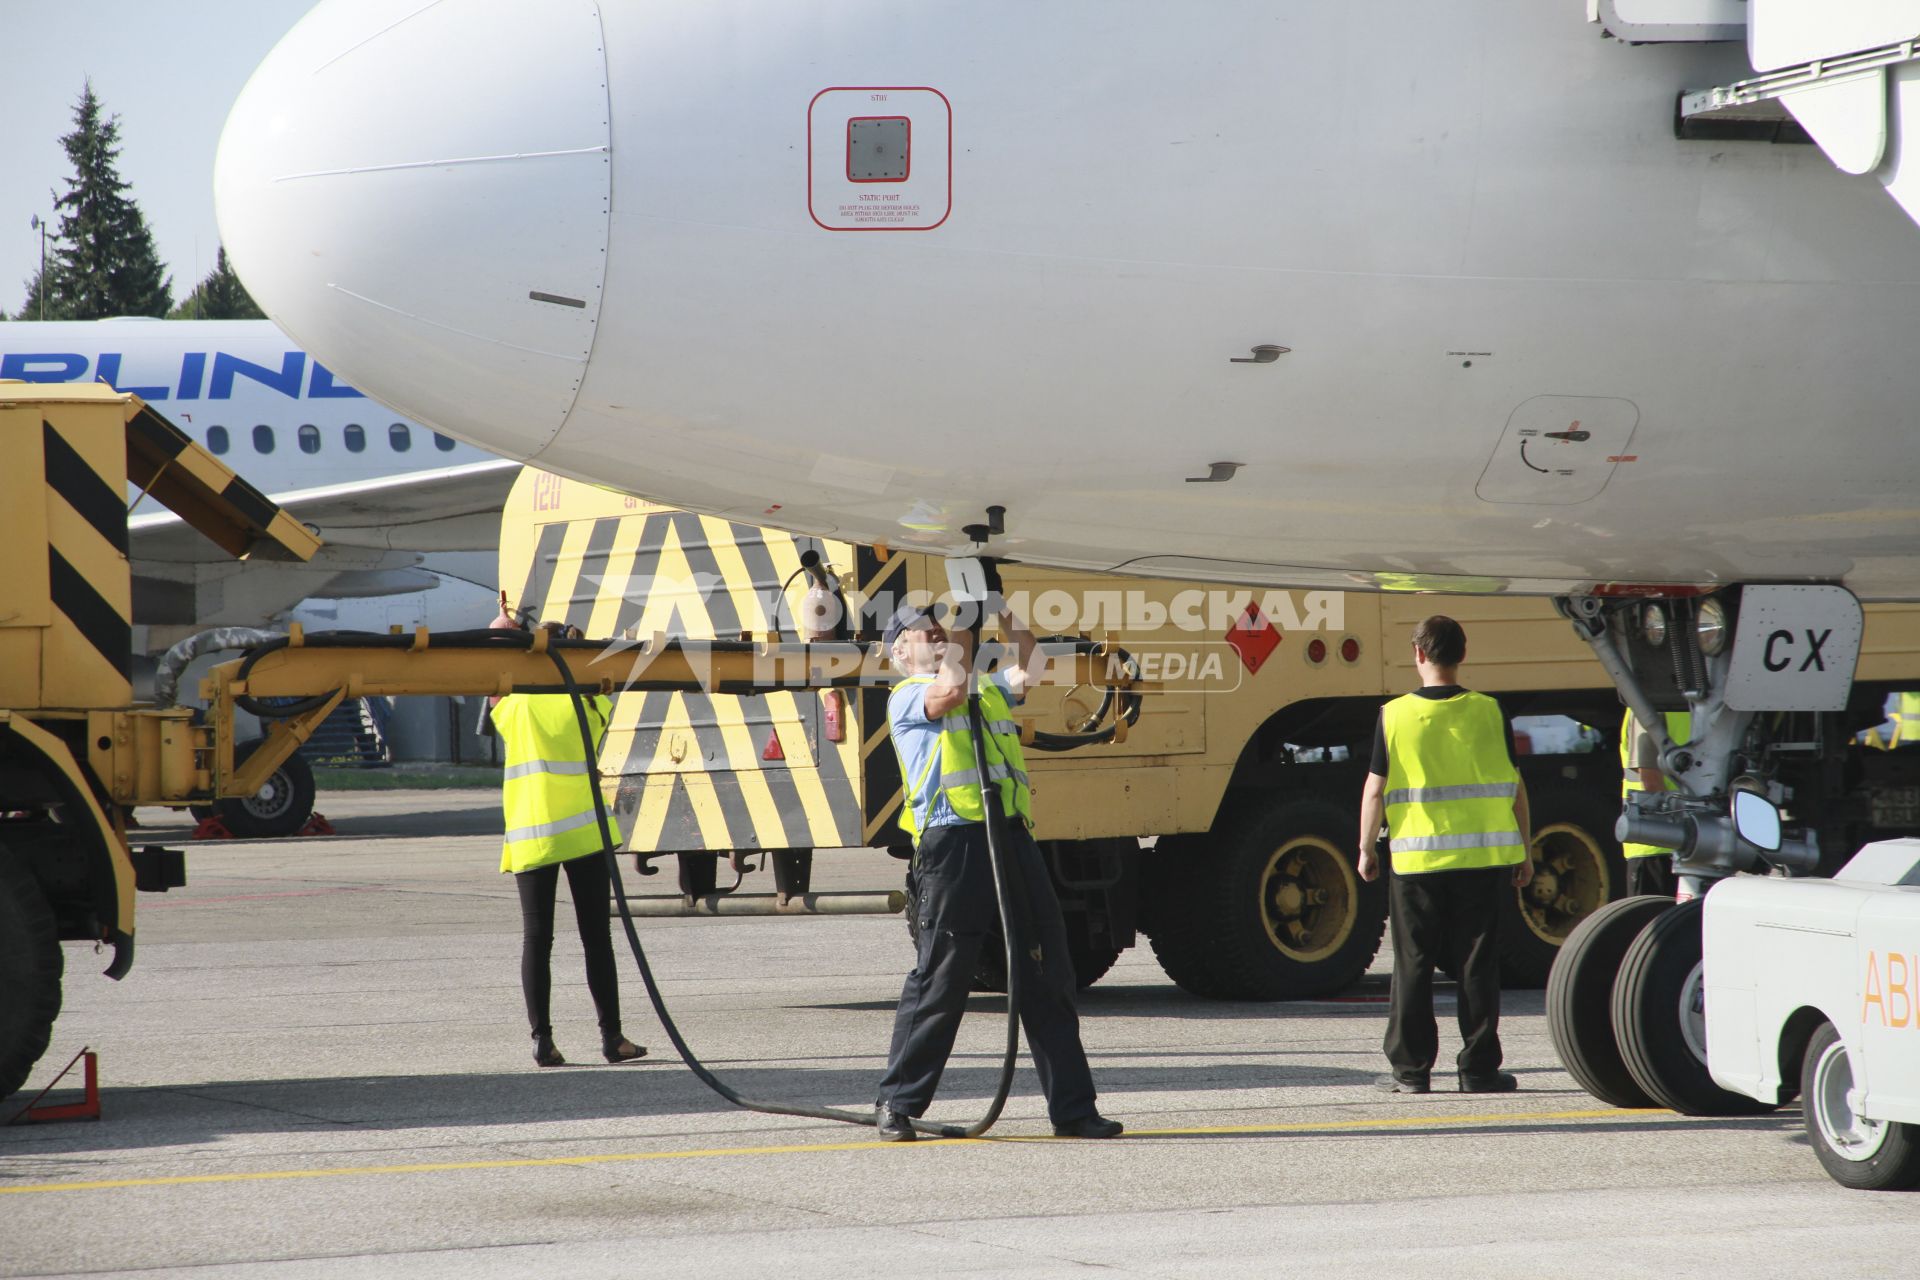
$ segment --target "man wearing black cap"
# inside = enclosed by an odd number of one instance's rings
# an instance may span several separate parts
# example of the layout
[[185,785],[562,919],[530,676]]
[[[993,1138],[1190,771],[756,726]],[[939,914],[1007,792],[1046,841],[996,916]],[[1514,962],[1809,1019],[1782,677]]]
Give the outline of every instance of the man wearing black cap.
[[1020,940],[1022,998],[1019,1012],[1057,1137],[1108,1138],[1121,1134],[1123,1125],[1100,1116],[1074,1003],[1075,982],[1061,912],[1031,828],[1031,791],[1009,702],[1019,700],[1037,644],[997,597],[1003,630],[1016,649],[1019,663],[1007,676],[980,680],[986,760],[975,760],[966,707],[974,637],[968,630],[948,636],[938,607],[901,606],[883,632],[883,644],[902,679],[889,698],[890,733],[901,763],[904,794],[901,825],[913,838],[918,934],[917,964],[905,980],[876,1109],[877,1132],[884,1139],[907,1142],[915,1137],[911,1120],[924,1114],[934,1096],[956,1036],[981,949],[999,917],[984,820],[985,786],[997,789],[1005,821],[1007,874],[1025,886],[1031,936]]

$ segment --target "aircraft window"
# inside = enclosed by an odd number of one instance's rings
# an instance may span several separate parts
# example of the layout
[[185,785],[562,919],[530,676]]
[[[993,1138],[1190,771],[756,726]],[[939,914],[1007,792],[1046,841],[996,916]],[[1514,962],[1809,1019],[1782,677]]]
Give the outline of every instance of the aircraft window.
[[847,127],[847,179],[854,182],[904,182],[910,175],[910,123],[907,117],[865,117],[850,120]]
[[442,452],[451,452],[456,446],[456,441],[436,431],[433,436],[435,447]]
[[220,425],[213,425],[208,428],[206,440],[207,447],[210,452],[217,455],[224,455],[229,449],[229,437],[227,429]]
[[271,454],[275,447],[275,439],[272,427],[262,424],[255,427],[252,432],[253,444],[256,451],[261,454]]
[[407,452],[411,446],[410,430],[405,423],[393,423],[389,429],[390,448],[395,452]]
[[302,452],[309,454],[317,454],[321,447],[321,435],[319,429],[311,424],[304,424],[298,428],[298,443]]
[[364,428],[358,423],[349,423],[343,429],[343,443],[348,452],[357,453],[364,451],[366,444]]

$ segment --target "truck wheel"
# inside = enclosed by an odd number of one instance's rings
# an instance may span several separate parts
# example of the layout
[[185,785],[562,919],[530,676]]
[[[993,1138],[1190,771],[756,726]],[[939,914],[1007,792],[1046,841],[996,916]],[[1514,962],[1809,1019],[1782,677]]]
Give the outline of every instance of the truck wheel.
[[[215,810],[233,835],[254,838],[286,836],[297,833],[312,815],[316,792],[316,787],[310,764],[297,750],[270,776],[259,792],[252,796],[221,798],[215,802]],[[237,746],[235,754],[236,765],[244,762],[261,745],[262,739]]]
[[1546,987],[1546,1011],[1549,1034],[1561,1064],[1583,1089],[1600,1101],[1622,1108],[1650,1107],[1656,1104],[1629,1071],[1619,1049],[1612,1013],[1612,994],[1625,954],[1649,922],[1674,905],[1672,898],[1642,896],[1617,900],[1589,914],[1570,934],[1553,965]]
[[1143,913],[1152,920],[1149,942],[1160,966],[1169,979],[1190,994],[1209,999],[1228,999],[1227,988],[1215,968],[1217,934],[1206,914],[1211,906],[1201,890],[1209,874],[1210,835],[1163,835],[1143,864]]
[[13,1094],[26,1080],[50,1042],[52,1027],[61,1007],[64,957],[58,938],[55,917],[30,867],[0,844],[0,990],[8,993],[0,1002],[0,1099]]
[[[1249,806],[1217,823],[1210,854],[1191,860],[1181,873],[1192,885],[1185,930],[1179,931],[1183,946],[1206,946],[1209,970],[1225,999],[1274,1000],[1309,998],[1341,990],[1361,977],[1377,952],[1386,926],[1385,881],[1360,881],[1352,851],[1354,819],[1344,810],[1318,801],[1291,800]],[[1164,949],[1161,937],[1154,937],[1156,954]]]
[[1546,984],[1557,953],[1580,922],[1624,892],[1625,863],[1610,830],[1618,813],[1607,803],[1581,789],[1544,785],[1529,789],[1534,828],[1530,853],[1534,863],[1534,878],[1527,887],[1503,891],[1499,939],[1503,987],[1536,989]]
[[1706,1060],[1702,944],[1703,898],[1675,904],[1652,921],[1628,947],[1612,995],[1612,1015],[1621,1054],[1634,1079],[1654,1102],[1685,1115],[1758,1115],[1775,1109],[1773,1105],[1721,1088],[1711,1079]]
[[[1087,938],[1083,918],[1076,915],[1067,915],[1064,920],[1068,942],[1068,954],[1075,974],[1077,990],[1086,990],[1109,971],[1120,955],[1118,949],[1093,946]],[[977,992],[1004,993],[1007,987],[1005,945],[1002,932],[997,923],[987,934],[973,980],[972,989]]]
[[1920,1184],[1920,1126],[1902,1122],[1870,1120],[1856,1113],[1853,1104],[1854,1075],[1846,1046],[1831,1023],[1823,1023],[1816,1031],[1803,1057],[1801,1080],[1806,1132],[1820,1162],[1832,1178],[1848,1188],[1868,1190],[1901,1190]]

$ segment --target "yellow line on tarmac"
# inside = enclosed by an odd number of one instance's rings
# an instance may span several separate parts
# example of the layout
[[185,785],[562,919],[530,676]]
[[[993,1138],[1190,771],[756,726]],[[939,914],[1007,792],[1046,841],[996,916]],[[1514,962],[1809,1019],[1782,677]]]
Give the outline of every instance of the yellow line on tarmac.
[[[803,1154],[877,1149],[910,1150],[926,1146],[991,1145],[998,1142],[1071,1141],[1046,1137],[1011,1136],[1006,1138],[956,1139],[925,1139],[910,1145],[873,1140],[854,1142],[621,1153],[559,1157],[328,1168],[47,1183],[0,1187],[0,1195],[340,1177],[587,1165],[644,1161]],[[1553,1112],[1462,1115],[1439,1114],[1276,1124],[1177,1128],[1128,1131],[1135,1137],[1213,1136],[1355,1131],[1374,1129],[1564,1121],[1674,1114],[1656,1109],[1603,1109]]]

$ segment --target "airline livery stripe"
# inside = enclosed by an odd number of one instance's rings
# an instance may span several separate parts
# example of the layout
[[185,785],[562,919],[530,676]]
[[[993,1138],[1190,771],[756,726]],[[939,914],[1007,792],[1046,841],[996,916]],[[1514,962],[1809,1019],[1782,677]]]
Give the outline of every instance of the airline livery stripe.
[[124,556],[128,550],[127,509],[123,498],[50,423],[43,420],[44,475],[47,485],[64,500],[105,540]]
[[57,549],[49,546],[49,585],[51,602],[124,680],[131,680],[131,625],[111,603],[101,596]]

